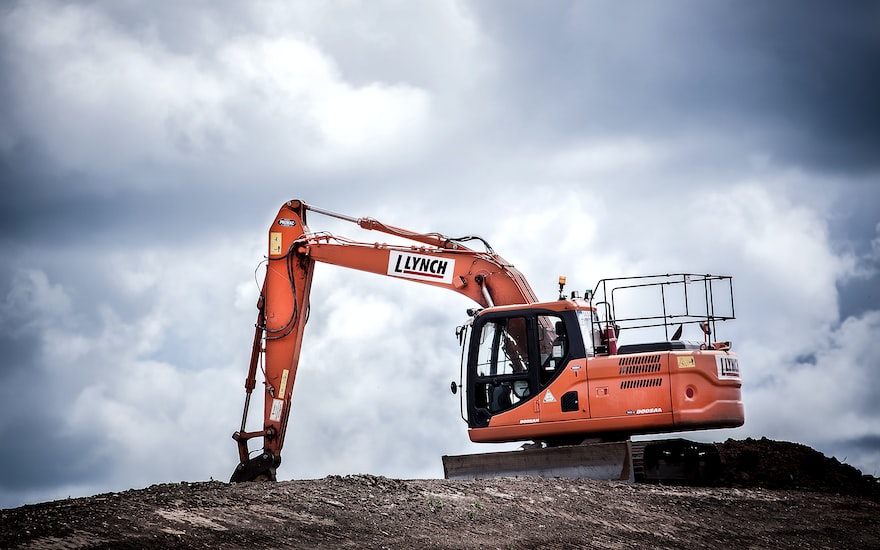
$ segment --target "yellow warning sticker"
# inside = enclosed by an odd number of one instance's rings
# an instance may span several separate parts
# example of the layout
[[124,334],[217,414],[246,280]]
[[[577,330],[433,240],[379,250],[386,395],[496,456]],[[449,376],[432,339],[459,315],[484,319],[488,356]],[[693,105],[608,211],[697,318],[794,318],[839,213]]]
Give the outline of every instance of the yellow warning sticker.
[[679,369],[680,368],[695,368],[695,360],[693,356],[679,356],[677,359]]
[[279,392],[279,396],[281,399],[285,399],[285,392],[289,374],[289,370],[285,369],[283,372]]
[[282,232],[270,232],[270,255],[276,255],[282,253]]

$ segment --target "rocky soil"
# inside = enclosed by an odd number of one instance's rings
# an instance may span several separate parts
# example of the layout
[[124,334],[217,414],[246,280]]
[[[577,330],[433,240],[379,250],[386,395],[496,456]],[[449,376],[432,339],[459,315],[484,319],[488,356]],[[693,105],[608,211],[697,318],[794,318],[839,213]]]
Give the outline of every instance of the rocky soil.
[[399,480],[363,475],[273,483],[231,485],[219,482],[164,484],[147,488],[0,510],[0,548],[445,548],[712,548],[735,547],[768,548],[880,548],[880,483],[803,445],[765,440],[728,441],[718,446],[724,467],[722,478],[711,487],[612,482],[581,479]]

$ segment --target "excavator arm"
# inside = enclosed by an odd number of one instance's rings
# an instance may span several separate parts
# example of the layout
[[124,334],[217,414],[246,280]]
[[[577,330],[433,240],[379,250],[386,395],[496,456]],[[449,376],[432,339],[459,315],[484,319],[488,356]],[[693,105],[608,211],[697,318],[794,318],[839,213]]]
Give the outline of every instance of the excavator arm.
[[[258,312],[251,358],[245,383],[246,397],[240,430],[232,435],[238,446],[239,463],[231,478],[232,482],[275,479],[275,471],[279,464],[289,417],[292,392],[298,366],[304,330],[308,318],[310,289],[316,261],[448,289],[467,296],[482,307],[536,303],[537,298],[523,275],[508,262],[495,253],[483,239],[473,236],[453,238],[437,233],[419,233],[388,225],[371,218],[354,218],[313,207],[297,199],[283,204],[270,227],[266,273],[258,304]],[[418,243],[413,245],[359,242],[327,233],[312,233],[305,222],[308,210],[357,224],[361,229],[377,231]],[[257,370],[263,370],[265,379],[263,429],[250,432],[245,429],[252,394],[257,385]],[[262,452],[252,457],[247,443],[253,438],[263,438]],[[476,240],[483,243],[485,251],[473,250],[463,243]]]

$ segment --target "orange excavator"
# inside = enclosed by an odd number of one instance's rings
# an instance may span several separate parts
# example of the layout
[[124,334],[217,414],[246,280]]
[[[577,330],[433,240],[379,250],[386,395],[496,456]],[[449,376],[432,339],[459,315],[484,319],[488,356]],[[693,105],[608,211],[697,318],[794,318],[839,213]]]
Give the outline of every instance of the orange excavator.
[[[540,448],[573,445],[586,441],[617,440],[635,435],[741,426],[744,420],[738,359],[730,350],[730,342],[712,340],[717,322],[734,319],[732,282],[729,276],[677,274],[604,279],[583,294],[564,295],[565,277],[559,277],[559,299],[540,302],[528,282],[514,266],[498,255],[484,239],[473,235],[453,238],[437,233],[417,233],[368,218],[356,218],[324,210],[294,199],[281,207],[270,228],[265,279],[260,296],[241,427],[232,435],[238,446],[239,462],[230,481],[274,480],[281,457],[303,337],[310,307],[309,294],[316,261],[457,291],[473,300],[480,307],[469,309],[467,321],[456,330],[462,349],[461,378],[450,386],[454,394],[461,390],[462,414],[473,442],[531,441]],[[366,230],[378,231],[410,242],[405,244],[359,242],[324,232],[311,232],[306,223],[307,211],[351,222]],[[264,373],[263,429],[247,432],[246,421],[258,370]],[[624,344],[621,334],[637,335],[660,330],[664,337]],[[684,326],[699,326],[703,341],[680,340]],[[262,449],[250,451],[249,440],[262,437]],[[660,303],[660,313],[644,313],[646,304]],[[625,307],[639,313],[630,315],[619,311]],[[719,296],[726,305],[716,310]]]

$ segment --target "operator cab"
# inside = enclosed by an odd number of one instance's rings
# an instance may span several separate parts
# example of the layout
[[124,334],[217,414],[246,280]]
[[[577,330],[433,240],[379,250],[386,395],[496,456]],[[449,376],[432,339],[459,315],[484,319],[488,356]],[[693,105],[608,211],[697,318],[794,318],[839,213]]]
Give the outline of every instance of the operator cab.
[[[472,441],[557,440],[590,434],[615,434],[659,432],[739,426],[743,421],[738,362],[730,351],[730,342],[710,340],[717,322],[733,319],[732,285],[728,276],[673,274],[599,280],[596,293],[587,292],[585,298],[562,296],[562,279],[557,301],[491,307],[475,312],[458,333],[462,347],[462,418],[468,423]],[[703,342],[681,340],[684,329],[697,324],[704,337]],[[622,333],[625,341],[617,345]]]
[[536,395],[553,382],[572,359],[592,356],[594,352],[593,337],[583,338],[582,330],[590,330],[593,312],[587,305],[577,306],[573,302],[561,301],[551,303],[501,307],[481,311],[459,330],[462,343],[462,373],[467,385],[463,404],[465,417],[470,427],[474,428],[486,426],[492,416],[509,410]]

